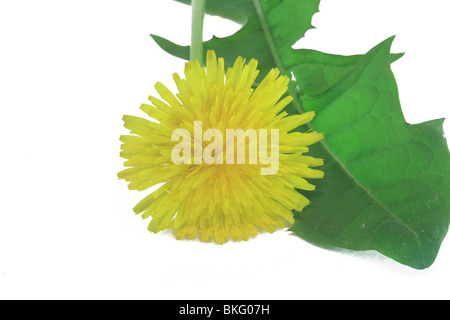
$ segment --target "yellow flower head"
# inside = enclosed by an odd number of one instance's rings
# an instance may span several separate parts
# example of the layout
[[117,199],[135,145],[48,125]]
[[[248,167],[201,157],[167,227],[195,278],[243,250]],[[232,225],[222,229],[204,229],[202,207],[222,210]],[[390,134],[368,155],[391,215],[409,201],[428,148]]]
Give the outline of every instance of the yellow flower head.
[[194,239],[198,234],[202,241],[214,240],[218,243],[224,243],[228,238],[247,240],[261,230],[272,232],[294,222],[292,210],[301,211],[310,202],[295,189],[314,190],[313,186],[304,178],[322,178],[324,172],[309,168],[322,165],[324,161],[303,154],[309,151],[307,146],[319,141],[323,137],[321,133],[314,132],[300,133],[292,130],[311,121],[314,116],[313,112],[290,116],[281,111],[294,99],[289,96],[281,99],[287,90],[289,78],[280,74],[279,69],[272,69],[256,88],[252,87],[258,74],[257,61],[252,59],[247,65],[242,57],[237,58],[233,67],[225,71],[223,58],[217,59],[213,51],[208,51],[206,68],[202,68],[197,60],[185,63],[185,80],[175,73],[173,77],[179,92],[175,97],[161,82],[154,86],[164,101],[149,96],[150,105],[144,104],[140,107],[153,121],[133,116],[124,116],[124,126],[134,134],[121,136],[122,146],[121,156],[126,159],[125,166],[129,167],[119,173],[119,177],[129,181],[129,189],[141,191],[161,183],[160,187],[135,206],[134,211],[144,218],[152,216],[148,229],[154,233],[173,227],[177,239]]

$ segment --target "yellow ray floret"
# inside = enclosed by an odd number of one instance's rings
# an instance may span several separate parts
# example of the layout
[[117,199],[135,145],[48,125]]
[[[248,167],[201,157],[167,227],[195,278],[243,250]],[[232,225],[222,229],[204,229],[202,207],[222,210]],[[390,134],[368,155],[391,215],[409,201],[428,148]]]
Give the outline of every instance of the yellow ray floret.
[[[124,166],[129,167],[119,173],[119,178],[129,181],[129,189],[142,191],[159,184],[163,185],[146,197],[133,208],[135,212],[145,218],[152,217],[148,229],[154,233],[170,228],[174,230],[177,239],[198,237],[203,241],[215,240],[218,244],[230,240],[247,240],[262,230],[272,232],[294,222],[293,210],[302,211],[310,202],[297,189],[312,191],[316,188],[305,179],[323,178],[323,172],[312,168],[323,164],[322,160],[305,155],[309,146],[323,138],[322,133],[312,132],[302,133],[294,130],[314,119],[314,112],[290,116],[282,110],[294,99],[286,94],[289,78],[281,75],[278,69],[272,69],[255,89],[253,86],[258,75],[257,61],[252,59],[247,65],[242,57],[237,58],[233,66],[225,72],[224,62],[222,58],[217,59],[214,51],[208,51],[205,69],[195,60],[186,63],[183,80],[177,73],[173,77],[179,93],[175,95],[160,82],[155,87],[162,100],[149,96],[149,104],[143,104],[141,108],[152,120],[131,116],[124,116],[124,125],[132,134],[121,136],[122,148],[121,156],[127,160]],[[173,160],[174,148],[179,142],[173,140],[173,133],[180,128],[185,130],[190,147],[180,153],[184,160],[177,163]],[[255,144],[251,143],[250,137],[245,137],[235,146],[224,136],[228,129],[254,130],[259,133]],[[224,133],[222,142],[216,134],[214,148],[206,146],[214,139],[204,142],[211,128]],[[266,174],[261,174],[271,158],[276,171]],[[278,142],[272,135],[263,139],[261,134],[271,130],[278,130]],[[236,156],[241,145],[245,151],[243,159]],[[260,151],[256,159],[249,156],[258,150]],[[268,153],[264,156],[261,147],[267,146]],[[212,151],[207,158],[206,150]]]

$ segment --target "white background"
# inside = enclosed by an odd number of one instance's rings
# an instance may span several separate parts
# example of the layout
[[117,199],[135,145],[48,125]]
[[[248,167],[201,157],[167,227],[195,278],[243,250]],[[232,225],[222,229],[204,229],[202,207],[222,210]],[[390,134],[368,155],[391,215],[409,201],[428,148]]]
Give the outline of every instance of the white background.
[[[138,108],[149,95],[155,95],[154,82],[160,81],[173,88],[171,73],[183,71],[184,62],[165,53],[149,38],[150,33],[158,34],[180,44],[189,44],[190,7],[167,0],[125,1],[107,0],[48,1],[0,0],[0,151],[0,298],[7,299],[450,299],[450,238],[445,239],[435,264],[427,270],[417,271],[394,262],[376,253],[339,253],[318,248],[282,230],[272,234],[263,234],[250,241],[220,245],[195,241],[176,241],[170,233],[152,234],[146,230],[149,221],[134,215],[131,208],[149,192],[128,191],[125,182],[115,177],[124,162],[119,156],[119,135],[126,133],[121,120],[123,114],[143,115]],[[342,54],[363,53],[392,35],[397,35],[392,51],[408,53],[393,65],[406,119],[413,123],[449,116],[449,44],[448,40],[450,4],[449,0],[322,0],[321,10],[312,21],[316,28],[294,46]],[[238,30],[239,25],[214,17],[205,17],[205,38],[228,35]],[[444,129],[450,132],[447,120]]]

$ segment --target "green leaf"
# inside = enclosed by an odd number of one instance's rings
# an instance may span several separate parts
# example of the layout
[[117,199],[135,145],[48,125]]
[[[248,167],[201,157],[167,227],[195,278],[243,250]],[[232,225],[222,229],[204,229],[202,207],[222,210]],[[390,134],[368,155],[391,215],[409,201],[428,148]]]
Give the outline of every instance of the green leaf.
[[[207,0],[206,5],[206,13],[229,19],[244,24],[242,28],[233,35],[223,38],[214,37],[204,44],[204,56],[208,50],[214,50],[217,55],[224,58],[226,67],[231,67],[238,56],[244,57],[248,61],[254,57],[258,62],[258,67],[261,72],[257,80],[261,80],[272,68],[277,67],[283,73],[290,76],[293,69],[302,66],[303,70],[299,79],[301,83],[300,91],[311,90],[317,92],[325,90],[343,76],[358,62],[362,55],[343,56],[323,53],[318,51],[306,49],[294,49],[290,47],[312,27],[311,21],[314,14],[318,12],[320,0],[274,0],[270,1],[250,0]],[[159,36],[151,35],[155,42],[166,52],[182,59],[189,60],[190,46],[181,46]],[[404,54],[394,54],[391,58],[393,63]],[[175,0],[185,4],[190,4],[192,0]],[[297,112],[300,106],[292,105],[292,112]],[[294,90],[289,94],[294,95]]]
[[[258,62],[258,67],[261,72],[257,80],[261,80],[272,68],[278,67],[282,73],[290,75],[290,67],[308,63],[313,73],[316,67],[318,73],[322,73],[323,62],[327,61],[326,66],[345,66],[354,65],[362,55],[348,56],[329,55],[312,50],[295,50],[290,47],[300,38],[303,37],[307,30],[313,28],[311,21],[312,17],[318,10],[320,0],[274,0],[270,1],[248,0],[207,0],[206,5],[206,13],[230,19],[245,24],[242,28],[233,35],[223,38],[214,37],[210,40],[204,43],[204,55],[209,50],[213,49],[217,55],[224,58],[226,67],[231,67],[237,57],[242,56],[248,60],[255,58]],[[182,59],[189,60],[189,46],[181,46],[156,35],[150,35],[163,50]],[[176,0],[189,5],[191,0]]]
[[319,245],[345,248],[355,250],[375,250],[413,268],[422,269],[431,265],[435,259],[442,241],[447,233],[450,220],[449,200],[450,196],[450,159],[446,141],[443,136],[442,119],[414,125],[406,124],[401,111],[396,83],[390,67],[389,51],[392,39],[388,39],[365,55],[345,78],[325,92],[316,96],[302,95],[303,108],[307,111],[314,110],[318,114],[313,122],[314,128],[325,134],[325,142],[312,147],[310,152],[325,159],[325,179],[316,182],[317,191],[305,194],[311,201],[311,205],[304,212],[296,214],[296,223],[290,230],[304,239]]
[[[292,49],[292,45],[310,29],[312,16],[318,11],[319,0],[207,0],[206,12],[242,23],[243,27],[233,35],[223,38],[214,37],[204,45],[205,51],[212,48],[230,64],[239,56],[258,59],[261,77],[275,67],[293,79],[288,93],[296,98],[287,108],[290,113],[314,110],[318,116],[305,130],[313,129],[324,133],[325,139],[310,148],[310,154],[325,159],[325,178],[314,181],[317,187],[313,192],[302,191],[312,202],[302,213],[296,213],[296,222],[291,229],[292,233],[319,246],[344,248],[354,250],[376,250],[398,262],[421,270],[432,264],[447,233],[450,221],[449,188],[450,158],[442,127],[442,119],[409,126],[405,121],[400,106],[396,83],[390,67],[391,63],[401,57],[401,54],[389,54],[393,38],[387,40],[364,55],[343,56],[302,49]],[[189,47],[180,46],[153,34],[154,40],[167,52],[184,59],[189,59]],[[189,0],[176,0],[188,4]]]

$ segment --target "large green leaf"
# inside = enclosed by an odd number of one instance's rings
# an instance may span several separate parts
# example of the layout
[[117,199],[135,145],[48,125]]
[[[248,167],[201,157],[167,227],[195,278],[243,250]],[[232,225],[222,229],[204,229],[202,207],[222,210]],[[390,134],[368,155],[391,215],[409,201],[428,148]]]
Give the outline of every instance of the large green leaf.
[[[391,38],[379,45],[365,55],[342,56],[328,54],[312,50],[295,50],[290,47],[311,27],[311,18],[318,10],[319,0],[229,0],[207,0],[206,12],[245,24],[236,34],[225,38],[214,38],[205,43],[205,51],[212,48],[230,64],[239,56],[258,59],[262,76],[275,66],[288,76],[294,76],[289,93],[296,98],[286,109],[292,113],[314,110],[317,116],[307,129],[322,131],[326,138],[311,148],[312,155],[325,159],[325,178],[316,181],[317,189],[307,195],[312,203],[302,212],[296,214],[296,223],[290,230],[300,237],[317,245],[358,250],[376,250],[401,263],[420,269],[431,265],[448,230],[450,219],[449,195],[450,157],[442,129],[442,119],[415,125],[406,124],[402,114],[395,80],[389,65],[402,55],[390,55]],[[152,37],[166,51],[181,58],[189,59],[189,47],[183,47],[157,36]],[[188,4],[189,0],[176,0]]]
[[294,233],[311,242],[326,246],[334,246],[356,250],[376,250],[404,264],[420,269],[431,265],[447,232],[450,219],[449,201],[450,197],[450,158],[442,128],[442,119],[414,125],[406,124],[401,111],[396,83],[390,67],[389,52],[392,39],[388,39],[365,55],[345,78],[322,94],[302,96],[303,108],[308,111],[315,110],[317,115],[313,123],[316,130],[324,133],[326,140],[310,149],[315,156],[322,156],[325,160],[325,179],[316,183],[318,190],[307,195],[312,202],[308,209],[296,216],[296,223],[291,229]]

